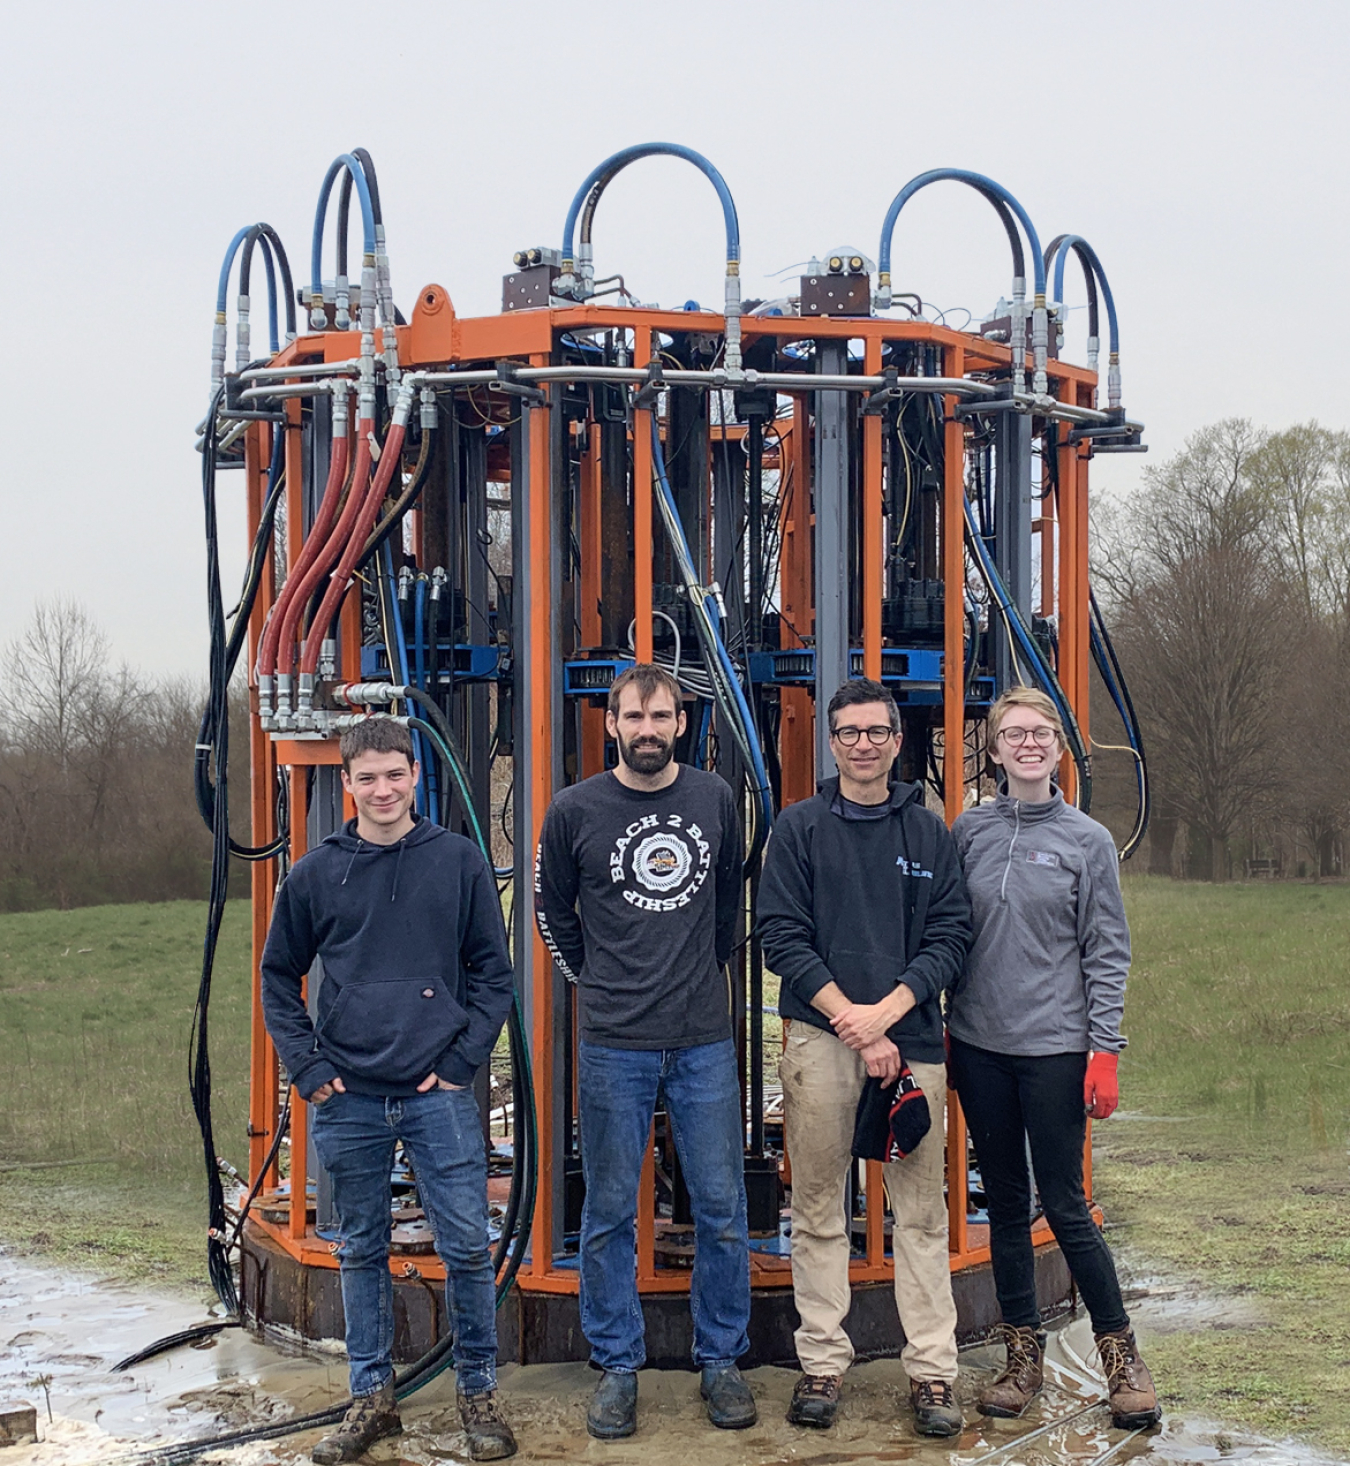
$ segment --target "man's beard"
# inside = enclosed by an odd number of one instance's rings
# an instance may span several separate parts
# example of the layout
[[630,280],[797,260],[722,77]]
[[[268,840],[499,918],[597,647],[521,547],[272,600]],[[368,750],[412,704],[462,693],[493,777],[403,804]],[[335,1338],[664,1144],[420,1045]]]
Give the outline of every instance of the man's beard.
[[635,773],[648,776],[661,772],[672,760],[674,752],[674,742],[660,742],[649,737],[642,740],[644,746],[636,748],[621,737],[616,739],[621,760]]

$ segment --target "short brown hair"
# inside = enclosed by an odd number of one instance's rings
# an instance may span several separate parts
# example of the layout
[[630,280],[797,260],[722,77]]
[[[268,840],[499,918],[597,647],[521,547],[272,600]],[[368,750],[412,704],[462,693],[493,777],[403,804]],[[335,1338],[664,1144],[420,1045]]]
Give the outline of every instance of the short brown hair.
[[1053,700],[1041,690],[1024,686],[1015,686],[1005,691],[991,706],[987,721],[987,743],[992,747],[1006,714],[1014,707],[1026,707],[1040,714],[1054,727],[1061,750],[1066,746],[1067,741],[1063,722]]
[[388,715],[372,714],[344,729],[340,737],[339,748],[343,770],[349,773],[353,759],[367,752],[384,753],[400,753],[405,755],[411,768],[415,761],[412,739],[408,727]]
[[664,669],[654,664],[639,662],[620,674],[609,687],[606,710],[617,715],[623,691],[630,686],[636,686],[641,705],[645,709],[655,692],[666,690],[672,698],[676,712],[681,711],[682,691],[676,678]]

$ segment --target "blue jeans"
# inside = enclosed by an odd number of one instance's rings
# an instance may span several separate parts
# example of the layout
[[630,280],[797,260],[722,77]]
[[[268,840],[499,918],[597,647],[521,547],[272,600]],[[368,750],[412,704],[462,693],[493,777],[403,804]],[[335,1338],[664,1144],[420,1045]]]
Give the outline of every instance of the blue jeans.
[[392,1377],[393,1291],[388,1252],[391,1228],[391,1172],[397,1140],[403,1142],[446,1275],[445,1294],[459,1388],[468,1395],[496,1388],[495,1282],[487,1233],[486,1158],[479,1110],[472,1089],[436,1089],[401,1100],[340,1092],[312,1109],[312,1130],[319,1159],[331,1176],[340,1242],[341,1282],[352,1395],[372,1394]]
[[583,1042],[579,1045],[579,1102],[585,1194],[581,1232],[580,1283],[581,1320],[593,1363],[605,1370],[633,1372],[645,1363],[644,1321],[636,1284],[636,1209],[641,1170],[658,1096],[663,1096],[694,1215],[696,1247],[691,1290],[695,1363],[702,1367],[729,1364],[747,1351],[750,1302],[748,1239],[744,1182],[744,1130],[735,1048],[730,1040],[666,1051],[616,1049]]

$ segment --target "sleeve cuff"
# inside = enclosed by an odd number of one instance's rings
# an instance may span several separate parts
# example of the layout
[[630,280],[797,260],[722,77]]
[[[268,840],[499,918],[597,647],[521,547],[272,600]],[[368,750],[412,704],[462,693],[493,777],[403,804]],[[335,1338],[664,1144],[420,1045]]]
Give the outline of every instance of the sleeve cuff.
[[302,1099],[308,1102],[317,1089],[339,1077],[338,1073],[328,1060],[320,1059],[307,1065],[297,1074],[292,1075],[292,1084]]
[[473,1083],[478,1066],[472,1066],[452,1050],[445,1054],[434,1067],[434,1071],[441,1081],[463,1087],[468,1087]]
[[788,985],[796,993],[799,998],[808,1003],[827,985],[837,980],[824,962],[818,959],[803,972],[789,980]]
[[916,1008],[921,1007],[936,995],[936,987],[925,973],[911,969],[904,972],[897,978],[896,985],[904,984],[914,994]]

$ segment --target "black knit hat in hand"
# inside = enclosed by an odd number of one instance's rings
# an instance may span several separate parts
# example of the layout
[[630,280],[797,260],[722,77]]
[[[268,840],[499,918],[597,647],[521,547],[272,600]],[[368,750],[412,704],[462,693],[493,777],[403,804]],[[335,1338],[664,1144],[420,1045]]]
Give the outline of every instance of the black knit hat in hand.
[[913,1152],[931,1128],[931,1117],[926,1096],[902,1056],[899,1078],[888,1085],[870,1076],[866,1081],[857,1108],[852,1149],[853,1157],[883,1162],[901,1160]]

